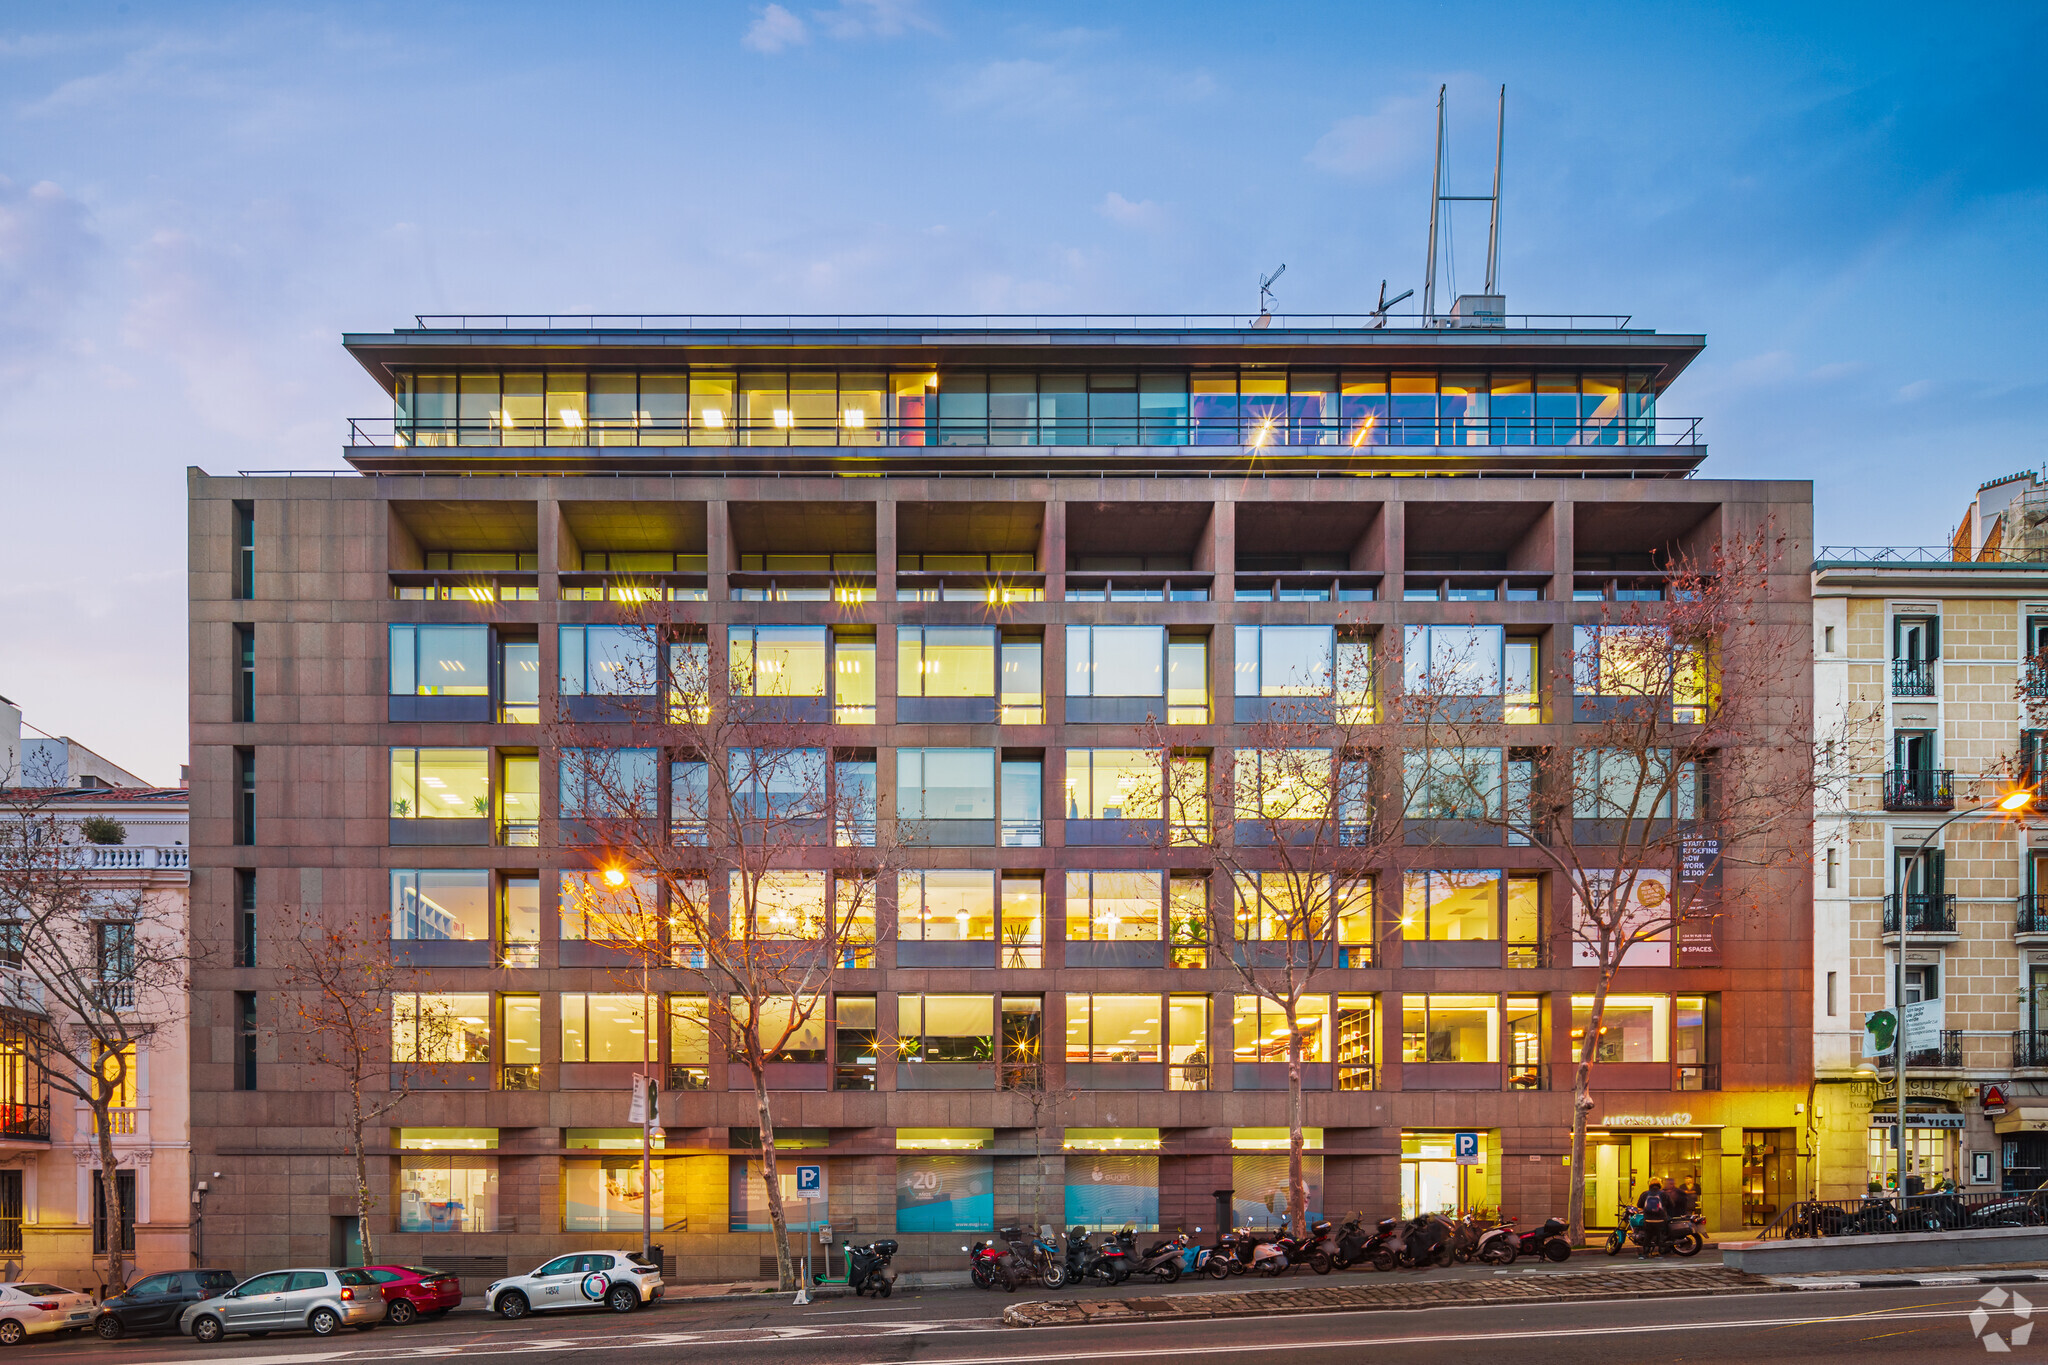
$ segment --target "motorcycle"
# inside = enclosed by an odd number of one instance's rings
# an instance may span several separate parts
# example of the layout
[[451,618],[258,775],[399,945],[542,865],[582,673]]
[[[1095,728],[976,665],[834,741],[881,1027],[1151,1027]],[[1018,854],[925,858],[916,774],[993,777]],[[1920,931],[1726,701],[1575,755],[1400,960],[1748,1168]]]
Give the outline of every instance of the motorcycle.
[[1452,1255],[1458,1263],[1469,1264],[1476,1253],[1481,1233],[1485,1230],[1485,1226],[1476,1214],[1466,1213],[1450,1221]]
[[[1696,1256],[1705,1244],[1702,1216],[1695,1214],[1671,1218],[1663,1249],[1684,1257]],[[1611,1232],[1603,1245],[1608,1255],[1615,1256],[1629,1243],[1647,1251],[1646,1234],[1639,1210],[1634,1205],[1621,1208],[1618,1226]],[[1552,1258],[1562,1260],[1570,1253],[1567,1245],[1564,1254]]]
[[993,1289],[999,1286],[1006,1292],[1014,1292],[1015,1280],[1009,1267],[1004,1263],[1008,1254],[1006,1249],[992,1242],[976,1241],[971,1248],[970,1277],[976,1286],[985,1290]]
[[1247,1229],[1240,1230],[1239,1239],[1240,1254],[1246,1258],[1248,1271],[1254,1271],[1274,1278],[1285,1272],[1292,1263],[1288,1254],[1290,1243],[1279,1236],[1262,1233],[1255,1234]]
[[1472,1257],[1483,1264],[1498,1266],[1511,1266],[1520,1255],[1521,1239],[1513,1219],[1504,1219],[1498,1224],[1479,1233]]
[[1310,1225],[1307,1236],[1297,1249],[1289,1249],[1290,1258],[1298,1263],[1304,1260],[1318,1275],[1327,1275],[1337,1266],[1340,1249],[1330,1221],[1323,1220]]
[[1009,1256],[1004,1258],[1004,1265],[1019,1283],[1039,1282],[1050,1290],[1064,1287],[1067,1278],[1064,1264],[1054,1245],[1044,1233],[1036,1236],[1027,1235],[1021,1225],[998,1229],[998,1235],[1009,1246]]
[[1131,1241],[1125,1242],[1120,1234],[1119,1239],[1132,1263],[1132,1275],[1151,1275],[1158,1283],[1169,1284],[1179,1281],[1183,1270],[1183,1256],[1186,1240],[1183,1236],[1155,1243],[1141,1253],[1134,1252],[1134,1235]]
[[1417,1270],[1433,1265],[1453,1265],[1449,1222],[1436,1214],[1422,1214],[1403,1225],[1372,1255],[1375,1269],[1392,1270],[1396,1265]]
[[1564,1235],[1568,1224],[1562,1219],[1550,1217],[1538,1228],[1520,1235],[1518,1255],[1530,1257],[1539,1257],[1552,1262],[1562,1262],[1568,1259],[1572,1249],[1569,1239]]
[[1085,1227],[1077,1225],[1068,1232],[1066,1250],[1066,1274],[1068,1281],[1077,1285],[1085,1284],[1091,1277],[1110,1285],[1119,1285],[1129,1278],[1130,1270],[1125,1249],[1112,1238],[1106,1238],[1101,1246],[1092,1245]]
[[891,1297],[897,1273],[890,1262],[899,1247],[894,1239],[884,1239],[858,1248],[845,1241],[841,1244],[848,1266],[847,1282],[858,1298],[864,1296],[871,1290],[880,1298]]
[[1376,1271],[1386,1271],[1394,1268],[1396,1258],[1389,1248],[1397,1235],[1401,1221],[1395,1218],[1386,1218],[1379,1221],[1369,1236],[1354,1225],[1354,1232],[1346,1238],[1343,1245],[1350,1264],[1371,1264]]
[[1207,1274],[1211,1279],[1222,1280],[1228,1278],[1231,1272],[1230,1267],[1226,1260],[1213,1249],[1194,1242],[1183,1236],[1181,1240],[1181,1274],[1191,1277]]
[[1225,1229],[1219,1236],[1217,1245],[1212,1250],[1212,1266],[1219,1264],[1223,1266],[1223,1274],[1216,1274],[1212,1267],[1212,1276],[1221,1279],[1228,1275],[1244,1275],[1249,1267],[1250,1242],[1234,1229]]

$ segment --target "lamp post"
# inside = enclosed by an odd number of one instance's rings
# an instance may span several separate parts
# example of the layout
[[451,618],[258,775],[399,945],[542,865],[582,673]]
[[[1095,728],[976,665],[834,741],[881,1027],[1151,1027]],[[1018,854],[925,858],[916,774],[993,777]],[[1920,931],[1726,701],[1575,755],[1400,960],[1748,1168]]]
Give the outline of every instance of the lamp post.
[[1903,1211],[1907,1176],[1906,1109],[1908,1055],[1904,992],[1907,955],[1910,938],[1910,887],[1920,869],[1933,838],[1955,821],[1982,815],[2019,818],[2027,812],[2037,793],[2031,788],[2017,788],[2002,795],[1996,802],[1955,811],[1922,836],[1909,864],[1899,892],[1899,942],[1894,972],[1894,997],[1896,1024],[1893,1041],[1896,1094],[1896,1195]]

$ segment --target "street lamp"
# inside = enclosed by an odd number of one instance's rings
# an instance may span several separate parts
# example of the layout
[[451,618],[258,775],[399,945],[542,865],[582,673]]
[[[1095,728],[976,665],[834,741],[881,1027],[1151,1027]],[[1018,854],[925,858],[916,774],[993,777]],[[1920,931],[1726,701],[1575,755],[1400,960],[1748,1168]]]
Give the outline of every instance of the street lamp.
[[1910,893],[1906,888],[1913,883],[1933,838],[1957,820],[1983,815],[2019,818],[2027,813],[2038,794],[2033,787],[2018,787],[2003,794],[1996,802],[1967,808],[1953,812],[1924,835],[1906,867],[1899,892],[1899,942],[1895,964],[1894,1000],[1896,1024],[1893,1037],[1896,1087],[1897,1196],[1903,1211],[1907,1178],[1906,1109],[1907,1087],[1907,1038],[1904,1008],[1904,984],[1910,932]]

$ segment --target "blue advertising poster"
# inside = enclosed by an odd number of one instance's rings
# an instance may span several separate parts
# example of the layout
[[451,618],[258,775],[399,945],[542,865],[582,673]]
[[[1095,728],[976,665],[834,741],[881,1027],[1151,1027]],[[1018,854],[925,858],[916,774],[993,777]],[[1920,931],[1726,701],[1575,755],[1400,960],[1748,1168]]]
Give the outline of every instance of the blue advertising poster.
[[896,1196],[896,1229],[899,1233],[992,1231],[994,1224],[993,1189],[993,1156],[971,1153],[920,1153],[899,1155]]
[[1114,1229],[1129,1224],[1142,1231],[1157,1230],[1159,1213],[1157,1155],[1123,1152],[1070,1151],[1066,1155],[1065,1220],[1071,1225],[1080,1225],[1095,1229]]

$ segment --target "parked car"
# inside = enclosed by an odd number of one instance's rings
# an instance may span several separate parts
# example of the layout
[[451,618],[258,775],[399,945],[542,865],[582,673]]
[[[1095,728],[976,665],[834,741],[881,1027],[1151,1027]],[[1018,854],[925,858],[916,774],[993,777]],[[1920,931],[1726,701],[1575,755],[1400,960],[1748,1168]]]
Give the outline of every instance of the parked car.
[[309,1330],[320,1336],[330,1336],[345,1324],[360,1331],[372,1330],[383,1319],[387,1306],[376,1282],[360,1268],[276,1270],[253,1277],[221,1295],[188,1305],[179,1318],[179,1331],[209,1345],[230,1333],[261,1337],[273,1331]]
[[201,1269],[169,1272],[146,1276],[132,1284],[125,1293],[103,1301],[92,1323],[99,1337],[111,1341],[130,1333],[169,1333],[178,1331],[180,1314],[187,1305],[215,1296],[234,1287],[237,1277],[226,1269]]
[[440,1316],[461,1304],[463,1296],[459,1278],[451,1273],[433,1269],[395,1265],[364,1266],[364,1271],[378,1284],[386,1303],[385,1321],[402,1327],[422,1315]]
[[94,1312],[91,1294],[66,1289],[43,1282],[9,1282],[0,1285],[0,1345],[15,1346],[32,1335],[83,1331],[91,1326]]
[[603,1306],[621,1314],[661,1298],[665,1288],[658,1265],[646,1265],[630,1253],[619,1251],[579,1252],[555,1258],[530,1273],[495,1281],[485,1289],[485,1309],[507,1319],[518,1319],[530,1311]]

